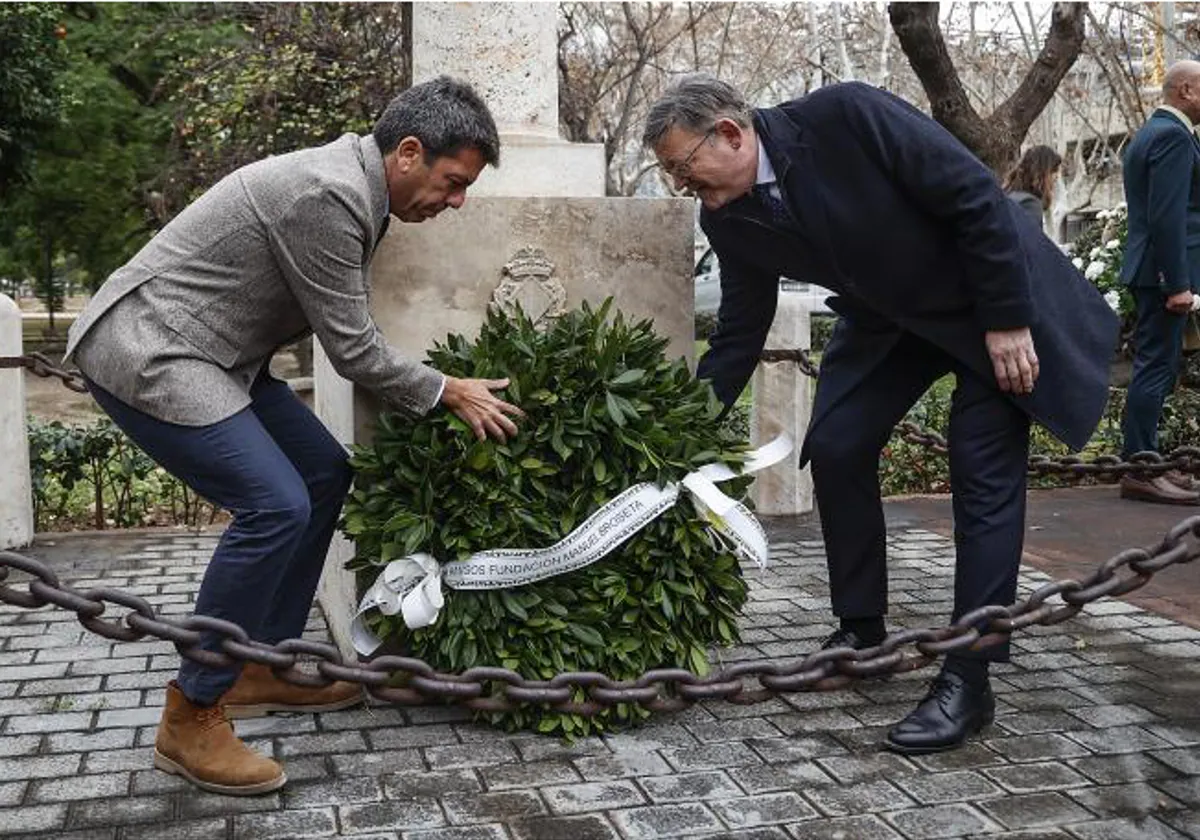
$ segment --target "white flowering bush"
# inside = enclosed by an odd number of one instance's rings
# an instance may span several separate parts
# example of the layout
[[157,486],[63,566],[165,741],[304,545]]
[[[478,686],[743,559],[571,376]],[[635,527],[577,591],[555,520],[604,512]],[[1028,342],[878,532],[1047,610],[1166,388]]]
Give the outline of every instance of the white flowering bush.
[[1100,211],[1092,224],[1086,228],[1080,237],[1067,247],[1073,263],[1103,294],[1110,307],[1125,320],[1133,316],[1133,300],[1119,279],[1127,234],[1127,206],[1122,202],[1112,209]]

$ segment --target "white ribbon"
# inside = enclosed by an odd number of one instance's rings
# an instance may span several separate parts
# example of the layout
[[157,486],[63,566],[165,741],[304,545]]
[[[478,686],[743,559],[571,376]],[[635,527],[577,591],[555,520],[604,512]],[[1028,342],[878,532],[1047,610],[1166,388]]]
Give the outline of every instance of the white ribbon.
[[[383,642],[367,627],[364,616],[369,609],[378,609],[386,615],[401,613],[407,627],[415,629],[433,624],[443,603],[441,583],[456,589],[496,589],[525,585],[586,566],[603,558],[676,503],[681,485],[669,484],[661,488],[651,483],[639,483],[615,496],[558,543],[542,549],[496,549],[479,552],[464,560],[440,565],[429,554],[415,554],[390,562],[363,597],[350,629],[355,650],[364,655],[374,652]],[[715,483],[758,472],[783,460],[794,449],[792,441],[785,434],[751,453],[738,472],[720,463],[706,465],[684,477],[680,484],[688,491],[697,508],[715,530],[728,539],[739,554],[763,567],[768,559],[768,541],[762,528],[747,508],[721,491]]]

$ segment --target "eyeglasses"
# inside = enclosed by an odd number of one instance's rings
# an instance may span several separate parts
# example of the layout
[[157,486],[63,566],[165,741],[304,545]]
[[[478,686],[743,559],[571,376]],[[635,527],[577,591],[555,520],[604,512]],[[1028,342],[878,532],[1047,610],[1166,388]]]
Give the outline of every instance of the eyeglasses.
[[691,171],[690,162],[701,146],[714,134],[716,127],[714,125],[705,132],[683,160],[678,163],[672,164],[660,164],[663,171],[669,176],[679,179],[687,178]]

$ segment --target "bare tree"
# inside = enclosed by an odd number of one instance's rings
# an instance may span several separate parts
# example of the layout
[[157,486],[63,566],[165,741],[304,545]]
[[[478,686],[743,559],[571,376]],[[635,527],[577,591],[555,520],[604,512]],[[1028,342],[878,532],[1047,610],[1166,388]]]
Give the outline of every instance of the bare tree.
[[990,115],[983,117],[972,103],[945,41],[938,20],[939,3],[891,3],[888,9],[891,22],[901,46],[927,95],[933,116],[998,173],[1007,170],[1019,156],[1020,145],[1034,121],[1054,95],[1059,84],[1078,58],[1084,42],[1086,3],[1055,3],[1049,33],[1039,53],[1017,88],[997,105]]

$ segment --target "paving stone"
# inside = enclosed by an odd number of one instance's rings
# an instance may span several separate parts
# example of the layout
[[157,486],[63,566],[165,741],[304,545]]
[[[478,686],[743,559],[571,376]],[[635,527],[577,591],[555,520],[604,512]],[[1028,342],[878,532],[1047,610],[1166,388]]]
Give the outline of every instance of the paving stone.
[[32,803],[45,803],[74,800],[98,799],[108,797],[123,797],[129,794],[131,782],[130,773],[119,773],[90,775],[51,780],[45,780],[32,783],[30,797]]
[[[424,767],[425,764],[418,749],[378,752],[351,753],[346,755],[332,755],[327,757],[333,764],[335,773],[340,776],[357,775],[375,775]],[[289,759],[288,764],[292,763],[295,759]]]
[[1023,735],[1077,728],[1079,719],[1066,711],[1056,710],[1040,710],[1037,711],[998,716],[995,722],[997,727],[1015,735]]
[[878,780],[854,785],[817,788],[806,792],[807,798],[811,801],[824,813],[830,816],[839,816],[911,808],[916,802],[886,780]]
[[1195,809],[1200,809],[1200,776],[1193,776],[1179,779],[1160,780],[1155,782],[1154,786],[1163,791],[1175,799]]
[[502,824],[492,824],[488,825],[458,826],[451,828],[411,831],[403,832],[403,840],[508,840],[509,835]]
[[795,792],[788,792],[739,797],[735,799],[710,802],[709,806],[725,824],[731,828],[742,828],[773,824],[779,824],[816,817],[818,813]]
[[200,791],[190,785],[184,789],[188,792],[179,799],[181,816],[185,818],[196,818],[237,815],[258,812],[277,812],[281,806],[280,793],[274,792],[266,795],[249,797],[229,797]]
[[[567,742],[562,739],[542,736],[517,740],[515,746],[522,760],[529,762],[553,759],[571,759],[579,757],[610,754],[611,749],[603,739],[598,737],[588,737],[579,739],[573,742]],[[488,740],[493,742],[497,736],[493,731]]]
[[225,837],[228,831],[226,818],[217,817],[204,820],[176,821],[168,825],[144,826],[135,826],[124,829],[122,833],[123,840],[214,840]]
[[1113,817],[1143,817],[1158,812],[1177,809],[1183,806],[1167,794],[1144,782],[1132,783],[1070,791],[1068,795],[1081,804],[1100,816]]
[[1171,828],[1153,817],[1128,820],[1108,820],[1072,825],[1070,829],[1073,835],[1083,840],[1187,840],[1186,836]]
[[443,795],[440,801],[451,823],[457,825],[476,823],[502,821],[514,818],[525,818],[548,814],[546,807],[537,793],[521,791],[504,791],[502,792],[461,794],[455,793]]
[[947,773],[917,775],[893,780],[896,786],[922,804],[941,804],[968,800],[973,801],[1001,794],[1001,790],[976,771],[954,771]]
[[[381,786],[377,779],[369,777],[356,777],[300,783],[293,782],[289,773],[289,783],[281,792],[281,797],[284,807],[290,809],[312,808],[320,806],[379,801],[383,798]],[[291,766],[285,768],[290,772]]]
[[1172,778],[1178,775],[1174,769],[1146,755],[1140,754],[1120,754],[1105,756],[1090,756],[1066,762],[1073,768],[1096,783],[1109,784]]
[[1186,722],[1178,721],[1167,723],[1147,723],[1142,726],[1149,732],[1175,746],[1193,746],[1200,745],[1200,722],[1196,721]]
[[781,735],[781,731],[765,719],[756,717],[699,724],[692,724],[687,727],[699,742],[707,744],[722,742],[744,740],[748,738],[776,738]]
[[[553,760],[522,764],[505,764],[492,768],[484,768],[479,771],[487,790],[499,790],[516,788],[533,788],[547,785],[579,782],[585,780],[572,764],[563,760]],[[579,761],[605,760],[602,758],[595,759],[579,759]]]
[[[380,727],[410,727],[402,709],[398,707],[384,706],[379,707],[365,706],[364,707],[334,712],[322,713],[314,716],[319,728],[324,731],[350,729],[372,729]],[[438,730],[443,727],[431,724],[428,728]]]
[[352,834],[381,830],[407,830],[435,828],[447,824],[437,800],[427,797],[415,797],[402,801],[387,801],[379,803],[339,806],[337,812],[343,832]]
[[458,739],[453,729],[446,724],[411,727],[398,726],[393,728],[373,729],[365,733],[372,750],[450,745],[458,743]]
[[1200,748],[1194,747],[1187,747],[1178,749],[1158,750],[1150,753],[1150,755],[1181,773],[1191,775],[1200,775]]
[[1035,762],[1056,759],[1073,758],[1089,754],[1089,750],[1076,741],[1071,740],[1056,733],[1040,733],[1042,734],[989,739],[985,742],[987,746],[1011,761],[1020,762]]
[[1060,793],[1037,793],[1021,796],[1014,796],[979,803],[978,807],[1006,828],[1026,828],[1044,826],[1058,826],[1091,819],[1089,812]]
[[518,820],[509,824],[509,829],[516,840],[581,840],[620,840],[620,835],[602,815],[586,815],[574,817],[551,817],[528,820]]
[[38,735],[23,735],[25,736],[0,737],[0,757],[7,757],[31,754],[38,751],[43,739]]
[[320,754],[333,754],[340,755],[367,750],[367,744],[361,732],[337,732],[290,736],[279,740],[280,756],[286,758],[290,756]]
[[907,837],[919,840],[926,838],[945,838],[956,837],[989,831],[995,828],[995,824],[971,807],[961,804],[952,804],[895,812],[886,817]]
[[41,680],[20,684],[19,696],[39,696],[78,693],[90,693],[100,691],[102,680],[100,676],[87,678],[69,677],[61,679],[47,680]]
[[722,831],[718,834],[709,834],[691,835],[698,840],[789,840],[790,836],[784,829],[773,826],[762,826],[753,828]]
[[65,804],[54,804],[22,807],[0,810],[0,834],[15,834],[21,832],[41,832],[43,837],[59,837],[66,820],[69,807]]
[[572,763],[585,780],[592,781],[641,776],[653,776],[669,773],[671,768],[661,756],[655,753],[627,753],[579,758]]
[[22,801],[30,784],[26,782],[22,781],[20,782],[8,782],[0,783],[0,807],[9,807],[17,805]]
[[135,743],[135,729],[110,729],[90,733],[78,732],[49,734],[45,740],[46,751],[54,753],[105,750],[131,748]]
[[912,761],[923,769],[933,772],[1000,766],[1007,763],[1004,757],[986,746],[977,742],[969,742],[958,749],[946,752],[913,757]]
[[916,766],[902,756],[885,751],[866,755],[840,756],[816,759],[816,763],[837,781],[843,783],[853,783],[880,777],[886,777],[894,780],[904,776],[910,776],[918,772]]
[[1063,763],[1057,762],[1044,762],[983,769],[982,773],[1008,791],[1019,794],[1086,786],[1090,784],[1089,780]]
[[476,772],[469,770],[435,771],[431,772],[422,770],[405,770],[384,775],[381,779],[385,795],[389,799],[403,799],[419,797],[438,797],[446,793],[459,792],[477,792],[483,789]]
[[158,821],[170,818],[173,811],[172,801],[166,796],[144,796],[142,797],[122,797],[117,799],[95,800],[75,803],[72,807],[71,823],[73,827],[109,825],[122,825]]
[[[1130,724],[1153,722],[1159,719],[1157,715],[1139,706],[1131,704],[1116,704],[1112,705],[1102,705],[1078,708],[1070,710],[1070,714],[1095,727],[1102,728],[1115,727]],[[1064,726],[1060,729],[1067,729],[1075,727]]]
[[681,772],[715,769],[724,769],[762,763],[762,759],[743,742],[729,742],[725,743],[678,749],[668,748],[660,752],[672,767]]
[[27,779],[58,778],[75,774],[80,766],[81,756],[77,753],[51,756],[32,756],[20,758],[8,758],[0,759],[0,780],[9,781]]
[[295,839],[333,836],[338,832],[332,809],[307,809],[303,810],[262,813],[238,814],[233,818],[234,836],[239,840],[274,840],[285,837],[290,840]]
[[821,769],[816,762],[809,761],[796,762],[770,765],[761,765],[739,768],[734,772],[737,784],[747,793],[753,794],[792,789],[804,789],[814,786],[833,784],[834,780]]
[[162,707],[145,707],[143,708],[122,709],[99,712],[96,716],[95,726],[99,729],[112,728],[125,728],[147,726],[157,726],[162,716]]
[[674,840],[684,835],[717,830],[723,827],[714,814],[701,804],[686,805],[657,805],[610,812],[610,817],[627,840]]
[[829,735],[811,734],[786,738],[768,739],[750,739],[746,743],[768,763],[777,763],[845,754],[847,749]]
[[660,803],[684,802],[720,799],[741,795],[741,791],[724,771],[710,771],[641,778],[637,781],[653,802]]
[[1084,746],[1092,752],[1100,754],[1139,752],[1169,746],[1167,742],[1138,726],[1119,726],[1098,730],[1064,732],[1064,734]]
[[594,811],[609,810],[643,804],[647,801],[635,784],[626,780],[614,780],[605,782],[594,782],[546,787],[542,791],[553,813],[560,815],[568,815]]
[[803,822],[786,826],[792,836],[801,840],[898,840],[902,836],[883,822],[880,818],[873,815],[858,816]]
[[604,744],[614,753],[633,753],[655,751],[672,747],[691,747],[699,744],[695,737],[683,725],[663,724],[648,724],[630,732],[606,733],[603,737]]
[[495,764],[517,761],[518,755],[508,743],[496,743],[494,744],[484,744],[456,745],[424,748],[424,753],[430,767],[436,770],[444,770],[474,767],[488,767]]

